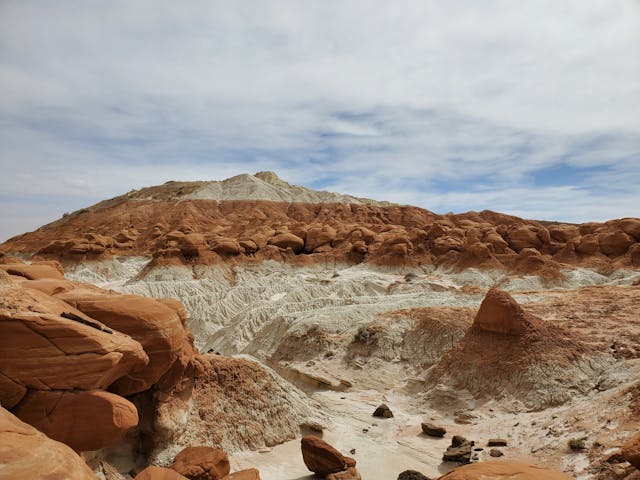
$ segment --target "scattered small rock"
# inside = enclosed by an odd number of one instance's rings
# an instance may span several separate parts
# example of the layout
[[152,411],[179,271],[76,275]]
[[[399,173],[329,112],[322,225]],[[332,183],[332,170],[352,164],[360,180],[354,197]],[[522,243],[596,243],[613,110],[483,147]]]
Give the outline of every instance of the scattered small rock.
[[391,418],[395,416],[393,414],[389,407],[385,404],[380,404],[375,410],[372,416],[386,418]]
[[475,441],[469,441],[464,437],[457,435],[452,438],[452,442],[450,447],[448,447],[443,456],[443,461],[448,462],[454,462],[466,464],[471,462],[472,449],[475,445]]
[[413,470],[406,470],[402,472],[398,475],[398,480],[431,480],[430,478],[417,471]]
[[368,428],[364,428],[362,429],[363,433],[367,433],[369,430]]
[[442,427],[429,423],[422,423],[421,425],[423,433],[429,436],[436,437],[443,437],[446,433],[446,429]]
[[352,455],[356,453],[356,449],[354,448],[353,447],[350,451],[350,455],[351,453]]
[[490,447],[502,447],[507,446],[507,441],[504,439],[498,438],[488,439],[488,444],[486,444]]
[[492,457],[500,457],[504,455],[505,454],[501,451],[495,448],[493,448],[489,451],[489,455]]

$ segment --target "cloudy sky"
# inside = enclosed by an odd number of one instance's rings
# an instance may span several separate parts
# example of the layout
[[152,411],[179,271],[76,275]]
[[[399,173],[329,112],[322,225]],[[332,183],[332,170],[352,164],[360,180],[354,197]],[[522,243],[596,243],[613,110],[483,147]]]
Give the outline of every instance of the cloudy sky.
[[418,205],[439,213],[491,209],[530,218],[583,221],[640,215],[640,2],[636,0],[514,1],[297,1],[54,1],[0,1],[0,240],[33,229],[68,212],[135,188],[176,180],[221,179],[240,173],[273,170],[287,181],[305,186]]

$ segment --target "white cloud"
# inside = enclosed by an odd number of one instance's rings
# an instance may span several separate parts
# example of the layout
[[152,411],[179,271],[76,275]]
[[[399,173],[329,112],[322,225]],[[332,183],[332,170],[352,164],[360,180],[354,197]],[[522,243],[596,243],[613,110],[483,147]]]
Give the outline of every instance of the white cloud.
[[[183,2],[119,1],[109,3],[10,1],[0,3],[0,162],[4,173],[0,185],[3,196],[44,195],[54,203],[60,195],[73,196],[82,202],[173,179],[223,178],[236,173],[273,169],[290,181],[370,197],[407,200],[436,211],[490,208],[508,210],[508,196],[480,196],[474,188],[459,183],[476,181],[497,192],[519,189],[514,202],[527,198],[516,210],[523,215],[585,220],[637,210],[631,200],[640,181],[640,55],[640,3],[634,1],[577,0],[564,2],[456,1],[307,2],[267,0],[234,2],[187,1]],[[597,168],[591,177],[574,178],[546,190],[530,181],[535,171],[563,163],[576,168]],[[584,200],[598,191],[598,209],[591,208]],[[18,233],[9,222],[0,220],[0,232]],[[434,191],[437,182],[451,182],[450,192]]]

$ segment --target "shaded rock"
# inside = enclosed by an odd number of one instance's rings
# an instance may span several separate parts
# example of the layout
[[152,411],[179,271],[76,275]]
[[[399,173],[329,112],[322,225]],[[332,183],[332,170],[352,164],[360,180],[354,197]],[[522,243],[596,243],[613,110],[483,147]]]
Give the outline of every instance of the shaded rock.
[[23,422],[0,406],[0,478],[8,480],[28,479],[33,480],[39,479],[56,480],[97,480],[97,478],[81,457],[76,454],[72,449],[62,443],[53,440],[29,425]]
[[33,391],[19,404],[14,413],[23,421],[35,427],[52,439],[65,443],[78,452],[96,450],[112,445],[124,437],[125,433],[138,424],[138,413],[135,406],[124,398],[114,394],[98,390],[91,391]]
[[331,243],[336,239],[337,233],[335,229],[327,224],[321,227],[312,227],[307,232],[305,243],[305,251],[312,252],[317,248]]
[[463,466],[456,469],[442,476],[439,480],[510,480],[516,478],[519,480],[572,480],[573,477],[560,472],[540,467],[533,466],[515,462],[501,461],[486,461]]
[[406,470],[402,472],[398,475],[398,480],[430,480],[432,479],[428,477],[417,471],[413,470]]
[[[301,448],[304,462],[309,470],[319,475],[325,475],[345,471],[351,462],[348,462],[347,458],[336,449],[326,442],[314,436],[306,436],[301,439]],[[350,460],[355,463],[353,459]]]
[[188,480],[188,479],[174,470],[167,468],[156,466],[149,466],[136,475],[135,480]]
[[224,476],[224,480],[260,480],[259,470],[255,468],[251,468],[247,469],[241,470],[230,474],[225,477]]
[[500,457],[504,455],[505,454],[501,451],[495,448],[491,448],[493,449],[490,449],[489,454],[492,457]]
[[475,443],[474,441],[470,441],[463,437],[459,436],[453,436],[451,446],[447,448],[442,458],[446,462],[450,462],[467,463],[471,462],[472,449]]
[[375,417],[389,418],[393,418],[393,414],[389,407],[385,404],[380,404],[375,410],[372,415]]
[[436,437],[443,437],[446,433],[446,429],[442,427],[429,423],[422,423],[421,425],[423,433],[429,436]]
[[638,469],[640,469],[640,433],[634,436],[626,442],[623,446],[621,451],[623,458],[634,466]]
[[181,451],[175,458],[173,463],[170,468],[191,480],[220,480],[230,473],[230,465],[226,453],[221,450],[210,447],[198,446],[200,447],[188,447]]
[[494,438],[488,440],[487,446],[492,447],[502,447],[507,446],[507,441],[504,439],[498,438]]

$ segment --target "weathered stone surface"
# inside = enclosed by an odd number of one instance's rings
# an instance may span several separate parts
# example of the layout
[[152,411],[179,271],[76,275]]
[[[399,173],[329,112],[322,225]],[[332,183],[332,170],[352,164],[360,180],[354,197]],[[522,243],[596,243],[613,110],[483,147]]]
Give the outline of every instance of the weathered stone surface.
[[625,443],[622,448],[621,452],[624,459],[633,465],[638,469],[640,469],[640,433],[634,436]]
[[14,411],[15,415],[23,421],[35,427],[52,439],[62,442],[79,452],[97,450],[114,444],[125,436],[126,432],[138,424],[138,413],[134,405],[123,397],[100,390],[90,391],[31,391]]
[[326,476],[326,480],[361,480],[362,478],[358,470],[354,467],[348,467],[345,471],[333,473]]
[[436,437],[443,437],[446,433],[446,429],[442,427],[429,423],[422,423],[421,425],[423,433],[429,436]]
[[[35,290],[25,289],[15,286],[3,287],[0,299],[0,357],[4,360],[0,365],[0,373],[16,384],[35,389],[45,390],[56,389],[61,390],[76,389],[89,390],[106,388],[118,379],[132,372],[145,367],[148,358],[139,343],[76,310],[69,305]],[[2,395],[2,402],[9,400]]]
[[474,327],[484,331],[499,333],[510,335],[521,335],[526,329],[529,322],[526,314],[517,302],[507,293],[492,287],[487,293],[474,320]]
[[0,406],[0,480],[35,480],[39,479],[54,480],[97,480],[97,478],[84,461],[72,449],[65,445],[49,438],[39,431],[23,422]]
[[226,476],[223,480],[261,480],[260,477],[259,470],[255,468],[251,468],[237,471]]
[[372,415],[375,417],[389,418],[393,418],[393,414],[390,408],[385,404],[380,404],[375,410]]
[[13,264],[0,264],[0,268],[12,275],[20,276],[30,280],[35,280],[48,278],[57,279],[64,279],[63,273],[61,268],[56,268],[55,264],[49,263],[37,263],[31,264],[15,263]]
[[343,471],[349,467],[346,457],[328,443],[314,436],[306,436],[301,439],[301,448],[304,462],[309,470],[319,475],[326,475]]
[[413,470],[406,470],[402,472],[398,475],[398,480],[431,480],[430,478],[417,471]]
[[188,447],[181,451],[175,458],[173,463],[170,468],[191,480],[220,480],[230,473],[230,465],[226,453],[221,450],[210,447],[198,446],[200,447]]
[[294,252],[298,252],[302,250],[304,246],[304,240],[297,236],[292,233],[285,232],[277,235],[269,239],[268,243],[284,249],[291,248]]
[[486,461],[463,466],[456,469],[439,478],[442,480],[510,480],[516,478],[519,480],[572,480],[572,477],[563,473],[548,469],[514,462],[502,461]]
[[191,344],[188,333],[183,326],[180,317],[176,311],[159,301],[141,296],[108,294],[81,289],[61,293],[58,297],[91,317],[104,323],[111,328],[130,336],[141,344],[149,358],[149,363],[144,369],[131,373],[120,379],[111,387],[112,391],[122,395],[128,395],[146,390],[160,379],[181,356],[191,350]]
[[136,475],[135,480],[188,480],[188,479],[174,470],[167,468],[160,467],[156,466],[149,466]]

